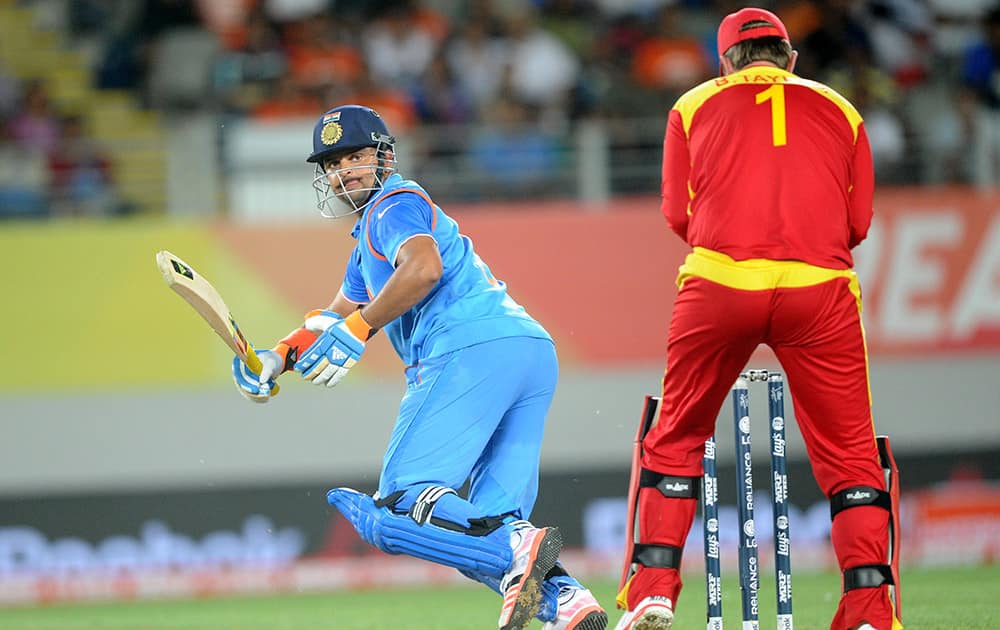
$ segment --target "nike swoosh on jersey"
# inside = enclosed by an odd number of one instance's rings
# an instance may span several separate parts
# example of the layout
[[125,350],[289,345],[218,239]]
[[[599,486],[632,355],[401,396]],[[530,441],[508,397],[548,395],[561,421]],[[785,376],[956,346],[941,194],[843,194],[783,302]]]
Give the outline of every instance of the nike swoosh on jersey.
[[397,201],[387,206],[377,213],[377,219],[381,219],[386,212],[391,208],[396,205],[397,205],[401,202]]

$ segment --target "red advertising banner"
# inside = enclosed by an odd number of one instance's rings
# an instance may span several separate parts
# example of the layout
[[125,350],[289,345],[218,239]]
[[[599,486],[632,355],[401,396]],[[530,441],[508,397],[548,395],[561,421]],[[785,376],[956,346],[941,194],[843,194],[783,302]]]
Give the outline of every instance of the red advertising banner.
[[[512,295],[546,326],[556,339],[564,362],[600,365],[662,361],[670,313],[676,290],[674,277],[688,249],[668,228],[659,211],[658,197],[613,199],[606,207],[583,206],[571,201],[448,207],[496,276],[506,282]],[[881,190],[876,196],[876,216],[868,239],[856,251],[856,269],[862,281],[865,324],[871,355],[899,356],[930,355],[959,351],[1000,352],[1000,194],[984,194],[969,188]],[[327,303],[339,286],[343,266],[353,241],[348,237],[349,225],[321,225],[312,226],[220,226],[218,233],[257,274],[303,311]],[[295,252],[263,262],[255,252]],[[327,283],[318,287],[313,270],[329,270]],[[386,347],[374,353],[394,363]]]
[[1000,347],[1000,195],[975,193],[964,189],[923,190],[910,189],[885,192],[876,197],[876,215],[868,240],[857,249],[856,270],[861,278],[864,295],[864,317],[871,352],[900,354],[971,350],[997,351]]

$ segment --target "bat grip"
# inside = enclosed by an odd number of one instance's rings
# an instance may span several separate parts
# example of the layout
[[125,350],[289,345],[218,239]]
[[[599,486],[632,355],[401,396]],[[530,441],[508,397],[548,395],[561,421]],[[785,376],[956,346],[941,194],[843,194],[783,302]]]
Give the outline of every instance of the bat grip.
[[[246,360],[247,365],[251,371],[258,375],[262,372],[263,366],[261,361],[253,347],[248,344],[248,350]],[[279,393],[280,387],[276,381],[271,389],[271,395],[273,396]]]

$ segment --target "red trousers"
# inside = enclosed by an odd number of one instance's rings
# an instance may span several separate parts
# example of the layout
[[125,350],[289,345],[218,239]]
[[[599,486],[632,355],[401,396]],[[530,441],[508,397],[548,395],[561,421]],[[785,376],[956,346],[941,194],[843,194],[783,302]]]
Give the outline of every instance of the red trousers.
[[[686,277],[679,292],[670,325],[660,418],[644,439],[643,467],[662,474],[694,477],[703,475],[704,442],[715,432],[716,418],[733,384],[760,343],[770,345],[780,362],[793,400],[795,415],[817,483],[827,497],[848,486],[863,485],[886,489],[879,460],[871,411],[865,342],[860,316],[860,291],[851,275],[842,274],[809,286],[782,286],[760,289],[761,282],[749,281],[752,290],[734,288],[696,276]],[[832,524],[832,542],[841,570],[860,565],[885,563],[888,544],[888,511],[868,505],[842,511]],[[664,497],[656,488],[643,488],[639,495],[640,541],[683,547],[696,511],[696,500]],[[899,628],[886,587],[850,590],[842,599],[832,629],[846,630],[866,621],[879,630]],[[677,570],[640,567],[628,586],[627,599],[630,610],[647,595],[664,595],[676,603],[682,584]]]

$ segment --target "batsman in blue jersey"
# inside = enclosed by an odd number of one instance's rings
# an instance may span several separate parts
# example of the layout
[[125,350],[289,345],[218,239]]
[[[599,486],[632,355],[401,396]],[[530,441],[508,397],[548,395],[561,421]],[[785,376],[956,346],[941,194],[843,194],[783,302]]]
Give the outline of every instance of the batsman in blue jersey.
[[[252,401],[267,402],[278,374],[292,369],[313,384],[334,387],[363,355],[368,338],[381,329],[406,365],[407,387],[382,465],[378,492],[373,497],[346,487],[329,491],[327,498],[352,524],[365,541],[390,554],[406,554],[452,567],[503,595],[499,628],[522,629],[537,615],[546,630],[604,630],[608,616],[589,592],[557,562],[562,543],[557,527],[535,528],[528,520],[537,495],[539,456],[545,420],[556,386],[558,367],[553,341],[544,328],[507,294],[506,287],[476,254],[472,242],[417,183],[397,174],[394,141],[381,117],[370,108],[347,104],[324,113],[313,129],[313,152],[306,160],[317,165],[314,184],[323,216],[356,218],[352,234],[356,241],[338,294],[326,309],[309,312],[304,322],[271,350],[257,351],[264,368],[255,375],[237,358],[232,365],[237,387]],[[456,493],[468,481],[468,499]]]

